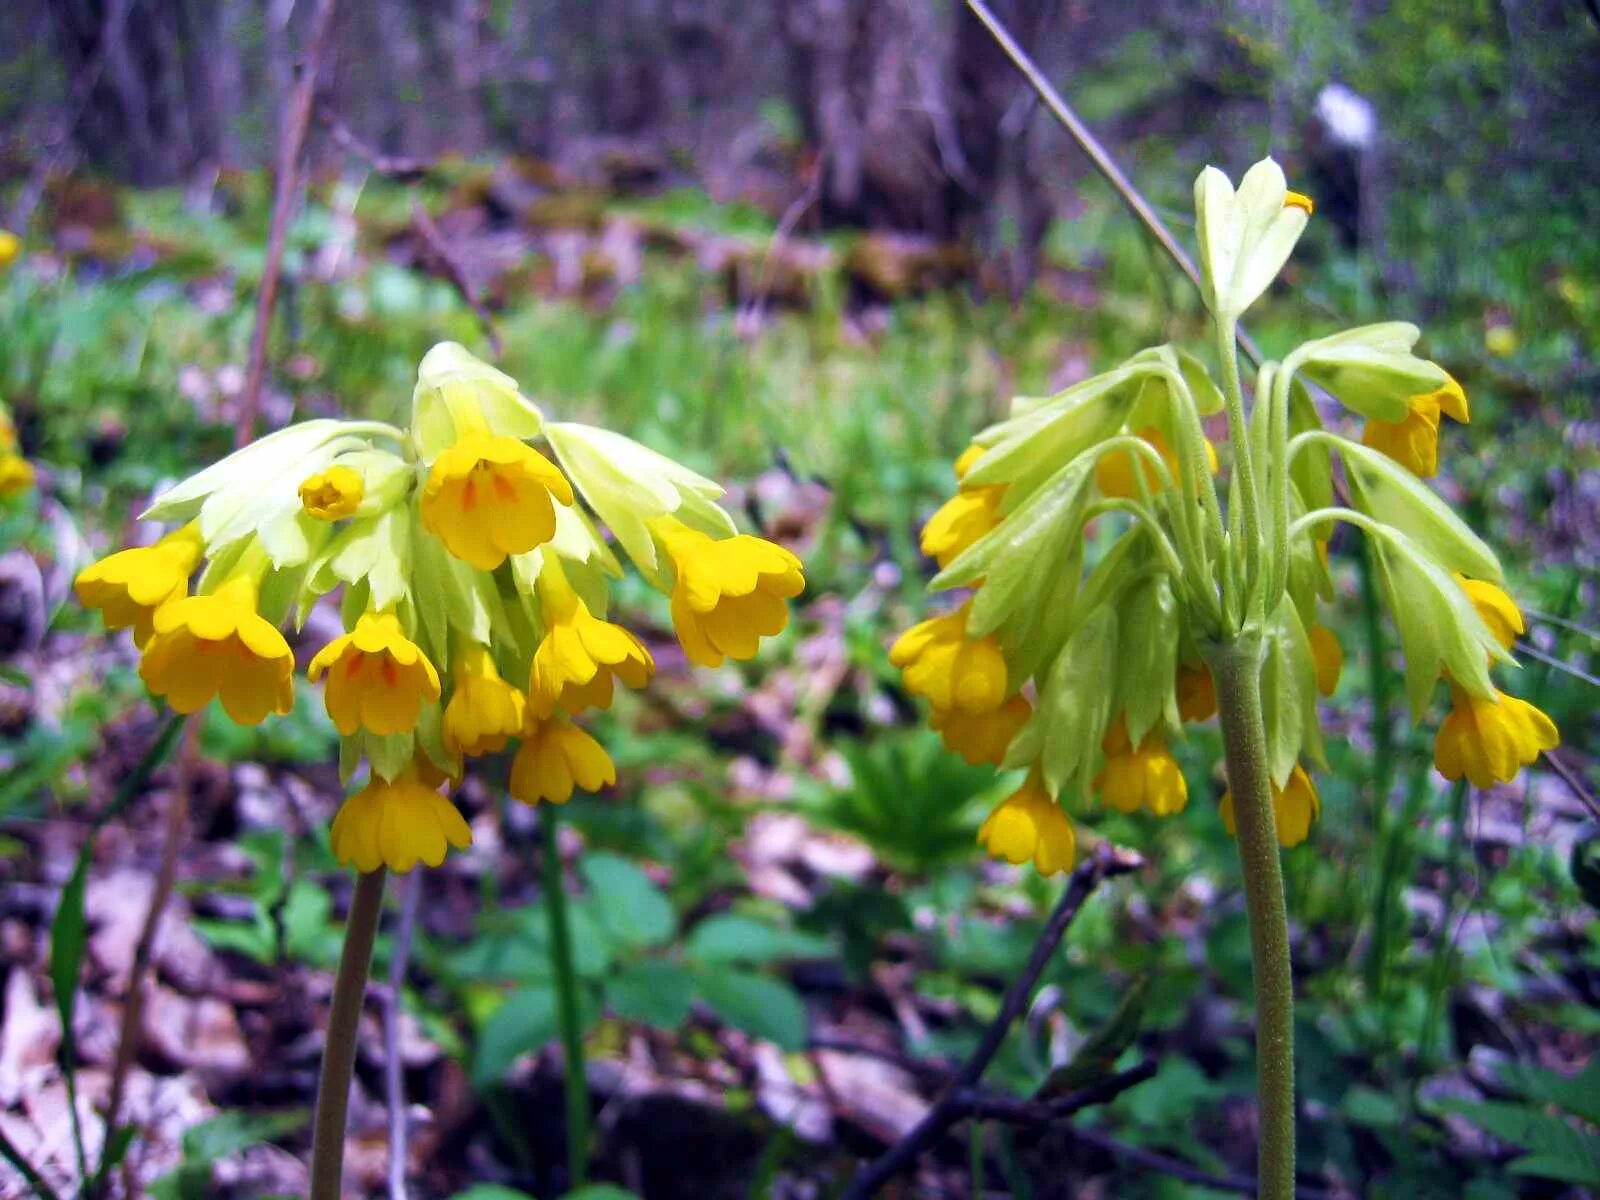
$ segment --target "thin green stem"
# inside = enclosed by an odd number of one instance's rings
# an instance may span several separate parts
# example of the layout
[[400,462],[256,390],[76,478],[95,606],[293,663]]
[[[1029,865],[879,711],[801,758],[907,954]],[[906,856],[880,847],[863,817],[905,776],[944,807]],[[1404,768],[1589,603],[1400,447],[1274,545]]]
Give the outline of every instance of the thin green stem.
[[309,1200],[339,1200],[342,1189],[342,1168],[349,1095],[356,1051],[358,1026],[373,948],[381,916],[386,872],[383,868],[359,875],[346,926],[345,939],[337,971],[320,1074],[314,1120]]
[[1259,1195],[1264,1200],[1293,1200],[1294,1190],[1295,1129],[1293,1037],[1293,990],[1284,886],[1272,803],[1261,687],[1263,644],[1255,637],[1218,645],[1209,657],[1216,686],[1229,786],[1233,801],[1250,934],[1256,1000],[1259,1127],[1258,1171]]
[[558,808],[548,804],[542,807],[540,824],[543,843],[545,901],[550,921],[550,943],[551,963],[557,986],[558,1019],[563,1044],[569,1181],[568,1191],[584,1187],[587,1172],[590,1109],[578,998],[558,836]]
[[1234,460],[1233,468],[1237,481],[1242,510],[1245,570],[1242,612],[1248,617],[1252,610],[1265,547],[1262,538],[1260,516],[1260,498],[1253,462],[1236,348],[1236,322],[1219,320],[1217,324],[1218,351],[1223,373],[1223,388]]

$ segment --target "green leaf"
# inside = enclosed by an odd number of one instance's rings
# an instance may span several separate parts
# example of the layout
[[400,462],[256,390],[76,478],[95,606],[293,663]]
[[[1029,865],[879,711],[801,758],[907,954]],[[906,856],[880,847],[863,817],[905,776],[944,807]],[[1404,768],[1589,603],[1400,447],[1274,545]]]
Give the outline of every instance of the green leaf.
[[1437,1109],[1458,1114],[1501,1140],[1528,1150],[1531,1155],[1510,1165],[1510,1171],[1582,1183],[1600,1183],[1600,1138],[1582,1133],[1567,1120],[1528,1106],[1498,1101],[1475,1102],[1459,1098],[1446,1098],[1436,1102]]
[[671,938],[676,924],[671,904],[663,893],[638,866],[619,856],[603,853],[591,853],[581,860],[580,870],[599,906],[598,915],[600,922],[624,945],[639,947],[661,944]]
[[536,1200],[528,1193],[498,1184],[477,1184],[453,1195],[450,1200]]
[[1575,1076],[1568,1076],[1548,1069],[1520,1063],[1507,1063],[1500,1070],[1501,1079],[1530,1099],[1557,1105],[1572,1114],[1594,1124],[1600,1124],[1600,1054],[1592,1058],[1584,1070]]
[[1355,1124],[1376,1128],[1391,1128],[1399,1126],[1402,1120],[1401,1106],[1394,1096],[1366,1086],[1357,1085],[1350,1088],[1343,1099],[1341,1110],[1346,1118]]
[[606,982],[605,995],[608,1007],[620,1017],[667,1030],[677,1028],[688,1016],[694,996],[695,979],[687,969],[675,963],[662,960],[644,960],[623,968]]
[[92,834],[76,862],[74,870],[62,892],[51,927],[50,975],[63,1033],[63,1045],[69,1056],[72,1041],[73,1013],[87,937],[85,902],[87,875],[93,842]]
[[[497,1082],[518,1056],[538,1049],[556,1038],[559,1032],[557,997],[553,986],[533,985],[512,993],[491,1015],[480,1032],[472,1069],[473,1080],[479,1088]],[[597,1007],[587,989],[579,988],[580,1027],[587,1029],[598,1016]]]
[[736,914],[717,914],[702,920],[692,931],[684,950],[688,957],[704,964],[733,963],[762,964],[784,959],[824,956],[828,949],[826,942],[811,935],[778,929],[770,925]]
[[639,1200],[635,1193],[616,1185],[608,1183],[595,1183],[566,1193],[562,1200]]
[[807,1040],[808,1021],[804,1004],[792,987],[774,978],[733,969],[703,970],[697,974],[700,995],[707,1005],[727,1024],[774,1043],[784,1050],[795,1051],[803,1049]]

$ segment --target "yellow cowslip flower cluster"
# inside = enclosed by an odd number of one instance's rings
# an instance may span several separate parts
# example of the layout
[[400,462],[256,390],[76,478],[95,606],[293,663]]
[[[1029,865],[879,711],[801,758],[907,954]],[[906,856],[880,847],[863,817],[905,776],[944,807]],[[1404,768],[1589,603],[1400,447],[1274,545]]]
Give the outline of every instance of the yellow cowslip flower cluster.
[[331,831],[335,855],[362,871],[436,864],[471,841],[468,826],[440,788],[463,774],[465,760],[518,745],[510,772],[510,793],[524,803],[566,803],[576,787],[591,791],[615,783],[616,771],[604,747],[573,721],[585,710],[610,708],[616,687],[642,688],[657,668],[645,643],[607,618],[609,585],[623,569],[593,517],[598,515],[650,583],[670,595],[674,628],[689,660],[706,667],[753,656],[761,639],[780,633],[804,584],[800,560],[779,545],[736,531],[715,483],[623,436],[575,423],[548,423],[512,380],[451,342],[431,349],[419,367],[409,429],[372,422],[308,421],[263,438],[164,493],[144,516],[177,526],[153,545],[118,551],[81,571],[76,594],[114,629],[129,628],[143,653],[139,673],[151,691],[180,713],[195,713],[217,698],[233,720],[250,725],[293,707],[295,658],[278,626],[292,616],[301,625],[318,599],[340,589],[345,632],[316,653],[307,668],[341,737],[341,769],[347,780],[365,758],[371,779],[340,808]]
[[[1116,811],[1170,815],[1186,808],[1187,785],[1169,746],[1188,724],[1218,716],[1213,664],[1242,647],[1259,662],[1270,792],[1281,844],[1299,845],[1320,815],[1320,798],[1304,764],[1323,762],[1316,703],[1336,691],[1344,653],[1318,611],[1333,596],[1326,548],[1335,521],[1357,525],[1371,541],[1380,590],[1401,636],[1411,712],[1420,721],[1442,677],[1454,704],[1438,733],[1435,764],[1444,776],[1484,786],[1509,779],[1558,740],[1545,714],[1492,686],[1488,667],[1504,661],[1523,623],[1492,552],[1418,477],[1436,473],[1440,416],[1468,420],[1466,394],[1441,367],[1412,353],[1420,331],[1400,321],[1361,327],[1307,343],[1260,368],[1248,408],[1234,355],[1235,322],[1283,268],[1313,209],[1309,199],[1287,190],[1281,170],[1268,159],[1248,171],[1238,189],[1211,167],[1195,183],[1204,295],[1218,332],[1221,386],[1198,358],[1172,345],[1153,348],[1048,398],[1016,398],[1009,417],[980,432],[955,464],[959,490],[925,525],[921,548],[941,566],[933,589],[968,588],[966,600],[902,633],[889,652],[909,691],[930,701],[933,727],[967,760],[1027,770],[1025,783],[991,813],[978,835],[991,854],[1050,874],[1072,865],[1074,838],[1061,798],[1086,792]],[[1313,386],[1366,420],[1359,442],[1325,430],[1312,399]],[[1228,415],[1228,470],[1202,428],[1204,417]],[[1336,463],[1353,506],[1334,505]],[[1232,796],[1223,796],[1222,819],[1233,830]]]
[[0,403],[0,499],[11,497],[25,492],[33,487],[35,480],[34,466],[21,453],[15,426],[8,409]]

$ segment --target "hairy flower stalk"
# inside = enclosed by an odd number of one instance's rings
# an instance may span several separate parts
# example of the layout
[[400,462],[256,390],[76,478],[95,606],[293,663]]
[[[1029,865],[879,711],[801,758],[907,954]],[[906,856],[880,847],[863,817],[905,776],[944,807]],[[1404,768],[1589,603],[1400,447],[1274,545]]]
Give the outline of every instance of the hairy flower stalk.
[[[419,367],[409,426],[315,419],[266,436],[160,495],[144,518],[178,526],[152,546],[118,551],[81,571],[75,585],[81,603],[101,611],[109,628],[132,628],[148,689],[181,713],[197,712],[217,698],[234,721],[253,725],[294,705],[294,655],[278,626],[292,618],[299,627],[319,601],[336,593],[345,631],[311,657],[307,671],[341,737],[341,775],[364,777],[334,817],[330,840],[336,858],[361,873],[348,953],[339,975],[319,1105],[313,1197],[337,1196],[353,1031],[385,872],[404,873],[471,846],[471,828],[448,794],[472,757],[500,752],[516,741],[510,792],[520,802],[565,804],[577,788],[593,791],[616,784],[616,770],[606,750],[576,719],[611,704],[615,687],[644,688],[656,667],[641,639],[607,617],[611,585],[624,571],[595,518],[606,525],[649,583],[671,597],[674,625],[688,659],[705,667],[753,657],[763,639],[782,633],[804,581],[799,560],[781,546],[737,531],[715,483],[619,434],[572,423],[549,423],[512,380],[451,342],[429,350]],[[584,1069],[575,1007],[562,1009],[570,1074]],[[571,955],[564,949],[554,967],[570,986]],[[0,425],[0,457],[9,452],[8,423]]]
[[[1237,187],[1208,167],[1195,185],[1203,296],[1213,318],[1220,377],[1180,347],[1160,345],[1047,398],[1017,397],[1007,418],[978,432],[955,466],[960,490],[926,525],[922,547],[941,567],[932,589],[964,591],[960,603],[903,633],[890,652],[908,690],[930,701],[933,727],[964,757],[1026,771],[1026,782],[985,821],[978,838],[991,855],[1050,874],[1070,869],[1077,844],[1067,812],[1095,807],[1162,818],[1186,809],[1189,789],[1168,747],[1190,723],[1220,720],[1229,786],[1218,812],[1237,839],[1251,930],[1258,1025],[1261,1196],[1285,1200],[1294,1193],[1292,985],[1279,849],[1307,841],[1322,810],[1310,766],[1324,766],[1317,701],[1335,692],[1344,654],[1319,615],[1334,598],[1327,547],[1336,523],[1352,524],[1371,542],[1381,597],[1400,635],[1412,718],[1420,722],[1445,681],[1453,706],[1439,729],[1435,762],[1443,776],[1484,786],[1508,780],[1558,740],[1553,724],[1534,707],[1495,688],[1489,669],[1506,663],[1521,618],[1492,550],[1418,478],[1436,470],[1440,414],[1467,421],[1467,396],[1447,371],[1414,353],[1420,331],[1402,321],[1359,327],[1306,343],[1258,370],[1248,391],[1234,347],[1239,318],[1279,275],[1312,213],[1311,201],[1290,190],[1270,158],[1250,168]],[[1360,432],[1325,427],[1318,396],[1363,421]],[[1205,435],[1207,417],[1227,422],[1221,454]],[[1352,503],[1335,505],[1337,477]]]

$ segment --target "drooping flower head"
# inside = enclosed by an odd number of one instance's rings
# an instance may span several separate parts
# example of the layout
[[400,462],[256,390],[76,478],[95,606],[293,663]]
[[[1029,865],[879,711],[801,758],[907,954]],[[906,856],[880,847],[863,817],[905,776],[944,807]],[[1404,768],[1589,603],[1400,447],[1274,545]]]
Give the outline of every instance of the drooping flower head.
[[[1300,845],[1308,838],[1311,826],[1321,816],[1321,800],[1315,785],[1303,767],[1296,765],[1284,787],[1273,784],[1270,790],[1277,838],[1282,847],[1289,848]],[[1229,836],[1237,836],[1236,822],[1232,792],[1227,790],[1222,796],[1219,807],[1219,814]]]
[[154,612],[152,634],[144,648],[139,673],[149,689],[180,713],[195,713],[218,696],[230,718],[243,725],[257,725],[271,713],[286,713],[293,707],[293,655],[283,635],[257,612],[259,579],[248,566],[209,593],[170,600]]
[[149,546],[119,551],[84,568],[75,579],[74,590],[83,607],[99,610],[108,629],[133,628],[135,644],[143,648],[153,634],[155,614],[165,605],[186,595],[188,582],[202,556],[204,549],[197,522],[191,522]]
[[434,868],[443,862],[450,848],[465,849],[471,844],[471,832],[456,806],[436,789],[440,780],[424,767],[413,765],[401,771],[393,781],[377,777],[346,799],[335,816],[331,829],[331,845],[336,860],[366,873],[382,867],[406,874],[419,862]]
[[1047,876],[1071,869],[1076,854],[1076,837],[1069,818],[1035,775],[1030,775],[1022,787],[998,805],[979,828],[978,841],[991,855],[1016,865],[1032,862],[1041,875]]
[[510,786],[512,797],[531,806],[545,800],[557,804],[566,804],[576,787],[591,792],[616,783],[616,769],[604,747],[583,729],[557,717],[548,721],[531,721],[512,764]]
[[495,665],[489,647],[470,641],[456,649],[451,673],[452,691],[443,716],[443,737],[446,748],[454,755],[478,756],[503,750],[511,738],[521,733],[526,721],[526,699],[522,692],[504,680]]
[[508,555],[526,553],[551,540],[556,528],[555,504],[571,505],[574,499],[570,484],[553,463],[517,438],[470,431],[435,460],[422,491],[420,510],[423,527],[440,538],[449,552],[480,570],[493,571]]
[[671,607],[674,630],[691,662],[710,667],[721,665],[725,658],[748,659],[756,653],[761,638],[780,634],[788,622],[787,600],[799,595],[805,586],[800,561],[793,553],[767,540],[743,534],[718,540],[671,517],[663,517],[653,527],[675,571]]
[[328,673],[325,695],[328,714],[341,734],[349,736],[361,728],[379,736],[410,732],[416,727],[424,701],[437,701],[442,693],[438,673],[421,649],[407,636],[397,616],[391,612],[368,612],[360,617],[351,631],[332,640],[312,659],[306,675],[313,683]]
[[617,774],[603,747],[569,719],[582,709],[609,706],[616,679],[633,688],[646,686],[656,666],[645,643],[607,616],[609,579],[623,575],[618,544],[652,586],[675,597],[680,635],[696,663],[748,656],[788,622],[787,603],[804,586],[798,560],[785,549],[736,531],[717,484],[619,434],[571,423],[549,424],[511,379],[451,342],[431,349],[420,365],[407,429],[372,421],[311,420],[263,437],[164,492],[144,515],[178,528],[151,547],[119,551],[80,572],[76,591],[115,628],[131,626],[144,650],[140,673],[154,695],[189,713],[218,696],[234,719],[252,724],[293,706],[293,658],[278,625],[291,617],[302,625],[323,598],[336,596],[343,629],[308,664],[340,737],[340,770],[347,782],[365,767],[370,781],[341,808],[333,830],[336,854],[362,871],[436,863],[468,838],[462,817],[436,790],[445,777],[460,777],[466,759],[518,746],[511,776],[519,799],[565,803],[574,790],[610,786]]
[[[970,759],[1028,771],[1030,793],[1005,819],[1044,818],[1038,799],[1168,815],[1186,807],[1189,786],[1169,746],[1189,722],[1247,719],[1225,693],[1259,696],[1260,726],[1249,742],[1264,753],[1267,785],[1249,803],[1273,803],[1284,843],[1305,839],[1321,808],[1306,765],[1324,764],[1320,704],[1336,694],[1344,656],[1326,613],[1340,596],[1328,543],[1340,523],[1365,540],[1377,592],[1404,649],[1406,699],[1419,722],[1445,680],[1455,701],[1435,744],[1439,770],[1480,783],[1508,779],[1554,743],[1555,731],[1543,714],[1493,684],[1524,626],[1493,551],[1422,479],[1436,471],[1440,419],[1468,420],[1466,390],[1439,364],[1416,353],[1421,331],[1405,321],[1386,321],[1317,337],[1258,367],[1251,388],[1240,378],[1238,320],[1276,280],[1315,208],[1269,159],[1252,166],[1237,186],[1209,167],[1194,186],[1203,299],[1212,316],[1220,381],[1199,357],[1174,345],[1155,346],[1047,397],[1015,397],[1008,416],[975,433],[959,465],[960,492],[928,522],[922,546],[941,566],[931,590],[967,589],[960,607],[925,619],[899,636],[889,652],[907,691],[926,700],[946,745]],[[1330,400],[1363,426],[1359,439],[1325,426]],[[1206,423],[1228,429],[1213,447]]]
[[547,555],[536,585],[547,630],[534,655],[529,686],[529,699],[535,716],[546,719],[559,707],[572,714],[587,708],[610,708],[614,679],[618,679],[634,690],[646,686],[655,670],[653,657],[641,641],[622,627],[594,616],[569,583],[558,558]]

